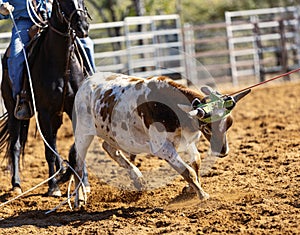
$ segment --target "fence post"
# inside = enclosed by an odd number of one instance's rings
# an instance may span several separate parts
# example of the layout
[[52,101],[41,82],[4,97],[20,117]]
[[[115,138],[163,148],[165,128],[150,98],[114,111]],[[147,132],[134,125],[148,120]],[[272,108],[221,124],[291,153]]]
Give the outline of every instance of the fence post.
[[252,24],[253,24],[254,42],[254,48],[256,52],[255,54],[254,52],[254,68],[256,77],[258,78],[260,82],[264,81],[265,79],[265,73],[263,63],[263,58],[264,60],[263,53],[263,48],[261,40],[261,33],[259,28],[259,24],[257,16],[252,16],[251,19]]
[[237,86],[238,84],[238,79],[237,68],[236,59],[234,53],[234,52],[233,33],[231,27],[232,27],[231,14],[230,12],[225,12],[226,29],[228,41],[228,46],[230,57],[231,70],[232,82],[234,86]]
[[184,56],[185,60],[186,76],[187,81],[192,82],[190,81],[195,82],[195,79],[199,80],[198,79],[200,78],[197,78],[197,66],[195,56],[195,51],[194,36],[194,32],[193,27],[191,24],[187,23],[182,27],[184,28],[183,33],[184,31],[183,36],[184,44],[185,48],[184,48],[186,55]]
[[131,50],[130,33],[130,26],[125,17],[124,22],[124,30],[125,42],[127,58],[127,62],[125,66],[123,66],[127,68],[127,74],[130,75],[134,72],[132,71],[131,58],[132,60]]
[[[286,45],[286,40],[285,31],[284,20],[282,19],[280,19],[278,20],[279,24],[280,42],[280,52],[281,50],[280,56],[280,60],[281,71],[282,73],[286,73],[288,70],[288,55]],[[290,77],[288,76],[284,78],[286,79],[284,80],[290,80]]]
[[294,18],[296,19],[295,30],[295,42],[296,46],[294,54],[294,63],[300,66],[300,5],[298,6],[297,6],[295,11],[294,12]]

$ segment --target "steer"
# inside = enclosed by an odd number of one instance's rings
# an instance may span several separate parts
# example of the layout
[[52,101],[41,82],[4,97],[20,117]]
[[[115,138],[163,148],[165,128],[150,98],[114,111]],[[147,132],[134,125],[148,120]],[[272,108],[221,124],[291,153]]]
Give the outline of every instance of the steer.
[[[103,141],[102,147],[119,165],[128,169],[131,178],[138,189],[142,189],[142,175],[138,168],[131,163],[126,156],[144,153],[154,155],[165,160],[187,181],[189,185],[198,195],[200,199],[206,199],[210,196],[203,190],[200,184],[200,155],[196,147],[202,132],[211,145],[211,154],[220,157],[226,156],[229,150],[225,133],[232,124],[231,110],[239,100],[250,92],[249,90],[240,93],[232,97],[220,94],[208,87],[201,87],[202,94],[180,84],[164,76],[152,77],[145,79],[121,74],[109,73],[97,73],[84,82],[76,94],[73,115],[73,126],[75,137],[75,143],[77,151],[76,162],[76,171],[82,176],[87,150],[92,141],[94,136],[100,137]],[[75,206],[84,205],[83,190],[79,188],[75,201]],[[188,152],[190,159],[190,165],[183,161],[179,154],[181,152]],[[76,182],[77,186],[79,182],[77,178]]]

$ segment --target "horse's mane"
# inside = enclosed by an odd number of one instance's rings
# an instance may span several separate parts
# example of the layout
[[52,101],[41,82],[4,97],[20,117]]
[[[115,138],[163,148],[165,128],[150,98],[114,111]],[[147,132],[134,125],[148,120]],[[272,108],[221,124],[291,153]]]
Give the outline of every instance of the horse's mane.
[[27,46],[27,55],[29,59],[31,62],[34,61],[35,56],[38,52],[39,51],[39,47],[42,45],[43,39],[44,39],[46,34],[48,30],[48,28],[47,28],[45,29],[44,29],[40,32],[39,32],[32,38],[30,42]]

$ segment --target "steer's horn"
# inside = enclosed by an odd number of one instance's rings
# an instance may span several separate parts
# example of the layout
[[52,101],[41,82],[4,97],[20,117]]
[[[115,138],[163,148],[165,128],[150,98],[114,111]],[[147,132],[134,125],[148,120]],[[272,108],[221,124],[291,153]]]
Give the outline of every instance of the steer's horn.
[[190,111],[189,114],[191,117],[198,117],[200,119],[204,117],[206,113],[205,112],[202,108],[197,108],[197,109]]
[[237,102],[248,94],[250,93],[251,89],[247,89],[249,90],[246,90],[237,94],[233,96],[234,101]]
[[201,101],[197,98],[195,98],[192,102],[192,106],[195,110],[201,103]]

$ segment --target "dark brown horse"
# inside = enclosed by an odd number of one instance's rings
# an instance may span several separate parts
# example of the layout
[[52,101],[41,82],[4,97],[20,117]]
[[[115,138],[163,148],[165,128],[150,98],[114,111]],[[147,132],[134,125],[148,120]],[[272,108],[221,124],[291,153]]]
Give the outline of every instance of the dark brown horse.
[[[72,117],[72,111],[75,95],[81,82],[83,81],[84,77],[83,67],[77,51],[76,37],[82,38],[87,36],[88,32],[88,14],[83,0],[53,0],[52,13],[48,23],[48,28],[42,32],[37,42],[32,54],[29,58],[29,65],[38,118],[42,134],[51,148],[56,151],[56,140],[57,132],[62,123],[62,115],[65,111],[71,120]],[[3,73],[1,89],[7,113],[3,115],[0,121],[0,144],[1,152],[6,145],[6,155],[9,159],[12,167],[12,186],[15,191],[20,192],[21,186],[19,172],[19,164],[20,156],[24,150],[28,132],[29,120],[25,121],[17,120],[14,116],[15,101],[12,96],[12,89],[7,70],[7,55],[2,59],[3,69]],[[62,161],[45,143],[45,154],[49,169],[49,177],[53,176],[60,167]],[[49,186],[48,195],[58,196],[61,194],[56,179],[54,178],[49,181]],[[69,158],[72,159],[76,151],[73,145],[70,151]],[[84,184],[88,185],[87,180]]]

